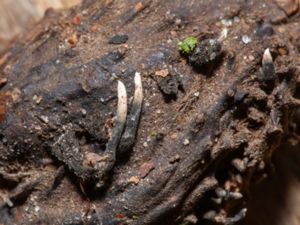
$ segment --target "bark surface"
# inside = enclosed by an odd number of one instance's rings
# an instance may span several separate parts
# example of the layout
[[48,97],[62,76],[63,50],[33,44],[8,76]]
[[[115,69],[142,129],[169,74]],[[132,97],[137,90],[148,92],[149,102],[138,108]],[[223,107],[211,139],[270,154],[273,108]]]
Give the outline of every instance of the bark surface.
[[[27,33],[0,58],[1,77],[0,138],[0,224],[134,224],[139,225],[162,224],[233,224],[244,218],[250,185],[264,177],[270,170],[270,160],[273,151],[286,136],[299,134],[297,126],[289,126],[295,108],[299,107],[299,35],[299,1],[260,1],[212,0],[206,1],[160,0],[119,0],[86,0],[80,6],[61,12],[49,10],[42,21],[34,29]],[[96,189],[94,180],[85,180],[79,172],[83,164],[93,164],[94,156],[103,152],[110,137],[117,105],[117,80],[123,81],[130,97],[134,95],[134,72],[141,72],[144,92],[143,108],[134,148],[128,152],[117,154],[117,161],[105,189]],[[205,68],[197,68],[189,63],[187,58],[179,53],[177,43],[188,36],[194,36],[202,40],[209,38],[219,39],[222,46],[222,54]],[[262,69],[262,56],[268,47],[274,59],[276,75],[270,84]],[[53,150],[63,134],[68,141],[59,151]]]

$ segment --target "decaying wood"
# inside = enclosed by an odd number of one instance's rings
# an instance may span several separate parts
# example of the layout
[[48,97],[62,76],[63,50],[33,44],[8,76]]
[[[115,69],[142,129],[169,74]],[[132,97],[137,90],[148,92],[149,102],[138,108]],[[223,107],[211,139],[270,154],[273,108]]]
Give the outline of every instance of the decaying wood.
[[[162,224],[197,224],[210,223],[233,224],[244,218],[247,210],[245,205],[250,184],[264,177],[270,168],[270,157],[283,138],[292,132],[289,125],[295,109],[299,106],[299,71],[297,42],[300,36],[294,29],[298,20],[297,10],[292,13],[285,13],[283,6],[267,1],[185,1],[179,0],[107,1],[85,0],[82,5],[61,13],[49,11],[41,23],[28,33],[0,58],[1,78],[6,79],[1,90],[1,131],[0,154],[1,176],[1,197],[0,221],[4,224],[135,224],[139,225]],[[134,148],[128,152],[118,151],[116,163],[104,188],[97,190],[94,179],[88,179],[81,167],[93,164],[93,156],[105,154],[106,144],[111,136],[117,104],[117,80],[121,80],[127,88],[128,96],[134,96],[134,75],[141,72],[144,92],[143,108]],[[190,35],[196,36],[201,40],[212,38],[220,40],[223,54],[204,68],[194,68],[178,50],[177,42]],[[61,140],[63,134],[66,141],[58,151],[54,145]],[[270,66],[273,57],[276,74]],[[295,8],[299,1],[289,1]],[[15,197],[22,196],[22,202]]]
[[6,48],[10,41],[23,31],[34,25],[38,21],[42,18],[45,12],[49,8],[60,9],[64,8],[68,8],[72,6],[81,2],[80,0],[26,0],[13,0],[15,1],[7,0],[2,0],[0,3],[0,16],[1,14],[0,23],[0,53],[2,53]]

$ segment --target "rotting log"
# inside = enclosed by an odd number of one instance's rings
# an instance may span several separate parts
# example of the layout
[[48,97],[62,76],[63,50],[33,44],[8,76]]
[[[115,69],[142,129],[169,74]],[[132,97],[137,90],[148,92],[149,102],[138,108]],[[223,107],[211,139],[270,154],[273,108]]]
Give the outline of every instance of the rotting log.
[[[189,1],[176,0],[162,1],[155,0],[135,1],[107,1],[85,0],[82,5],[63,12],[48,11],[42,21],[32,30],[21,38],[0,58],[1,74],[1,124],[0,161],[1,197],[0,222],[4,224],[136,224],[140,225],[161,224],[200,224],[207,223],[234,224],[245,217],[245,205],[250,184],[259,180],[270,170],[270,158],[274,149],[280,144],[282,138],[294,131],[289,125],[295,108],[299,107],[299,71],[297,42],[300,36],[294,28],[297,24],[299,1],[288,1],[290,5],[278,5],[277,1]],[[97,189],[93,180],[78,172],[86,162],[84,155],[104,154],[113,127],[117,104],[117,80],[121,80],[127,88],[128,96],[134,96],[133,79],[135,72],[141,72],[144,92],[143,109],[134,147],[129,152],[117,154],[117,160],[105,188]],[[177,42],[190,35],[197,37],[219,38],[222,45],[222,55],[206,69],[195,69],[178,51]],[[276,76],[262,68],[263,54],[269,48],[275,63]],[[52,148],[64,133],[68,141],[58,153]],[[115,45],[116,35],[123,35],[120,42],[126,43]]]

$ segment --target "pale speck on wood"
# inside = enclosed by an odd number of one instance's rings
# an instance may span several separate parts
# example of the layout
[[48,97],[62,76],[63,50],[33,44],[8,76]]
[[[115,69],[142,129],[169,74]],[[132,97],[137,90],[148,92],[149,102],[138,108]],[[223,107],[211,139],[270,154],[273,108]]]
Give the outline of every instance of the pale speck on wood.
[[243,35],[242,38],[243,43],[246,44],[250,43],[252,41],[250,37],[247,35]]

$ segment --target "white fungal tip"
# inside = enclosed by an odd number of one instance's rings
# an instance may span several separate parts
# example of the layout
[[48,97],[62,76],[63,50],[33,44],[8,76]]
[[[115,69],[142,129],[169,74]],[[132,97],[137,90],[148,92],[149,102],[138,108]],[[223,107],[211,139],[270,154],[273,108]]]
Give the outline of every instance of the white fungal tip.
[[135,75],[134,79],[135,83],[135,85],[140,84],[141,84],[141,76],[140,72],[136,72]]
[[135,83],[135,87],[134,102],[136,104],[141,105],[143,97],[143,92],[142,85],[141,76],[139,72],[136,72],[135,75],[134,79]]
[[122,81],[118,81],[118,103],[117,116],[117,120],[121,122],[125,122],[126,121],[127,111],[127,95],[125,86]]
[[263,65],[273,63],[272,55],[271,54],[269,48],[267,48],[264,52],[262,62]]
[[222,42],[223,41],[227,38],[229,30],[226,28],[224,28],[221,33],[220,38],[219,36],[218,41]]

